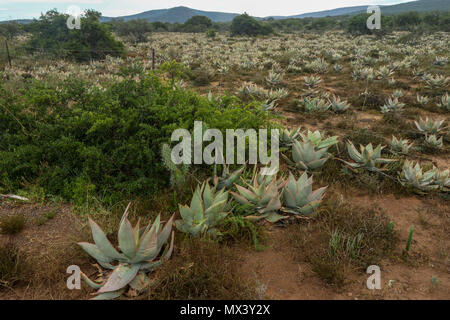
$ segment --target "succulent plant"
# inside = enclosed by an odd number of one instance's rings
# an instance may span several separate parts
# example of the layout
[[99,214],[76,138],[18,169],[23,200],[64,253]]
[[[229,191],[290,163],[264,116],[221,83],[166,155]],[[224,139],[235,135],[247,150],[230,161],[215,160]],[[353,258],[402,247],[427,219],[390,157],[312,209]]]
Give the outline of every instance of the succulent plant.
[[392,138],[391,147],[391,151],[395,153],[400,153],[407,154],[410,152],[409,151],[413,145],[413,143],[411,143],[410,145],[409,140],[405,139],[404,140],[400,139],[397,139],[394,135]]
[[336,73],[340,73],[343,69],[343,66],[339,64],[335,64],[333,67],[333,69]]
[[286,129],[284,129],[281,135],[280,142],[280,146],[285,147],[291,147],[295,140],[297,140],[300,136],[300,132],[301,128],[300,127],[295,130],[292,130],[290,131]]
[[242,86],[238,91],[237,94],[242,97],[253,97],[259,99],[265,99],[268,95],[268,91],[264,89],[253,83],[245,82]]
[[175,225],[179,231],[196,236],[200,234],[208,233],[212,235],[216,235],[220,232],[215,228],[219,222],[223,220],[229,213],[225,211],[228,203],[228,192],[221,190],[217,191],[213,188],[210,187],[208,181],[206,181],[200,186],[198,186],[194,193],[190,206],[185,206],[179,205],[180,214],[182,219],[175,221]]
[[394,99],[389,98],[388,102],[383,106],[381,107],[381,111],[382,113],[395,112],[400,112],[402,111],[405,104],[398,101],[398,98],[394,98]]
[[309,99],[311,98],[305,98],[303,102],[304,108],[306,112],[324,112],[330,109],[331,108],[331,104],[326,102],[325,100],[317,98]]
[[333,96],[333,98],[331,102],[331,108],[334,112],[338,113],[345,112],[348,108],[349,110],[350,106],[347,101],[341,101],[340,97]]
[[393,76],[394,72],[387,67],[386,66],[383,66],[377,71],[377,75],[379,79],[383,80],[387,79],[392,76]]
[[320,76],[311,75],[310,77],[304,76],[305,84],[309,89],[313,89],[317,87],[322,81],[322,80],[320,77]]
[[419,121],[414,121],[415,124],[417,128],[421,133],[426,134],[436,134],[443,130],[444,129],[442,126],[445,121],[446,120],[436,120],[428,119],[428,117],[424,120],[420,118],[419,117]]
[[261,103],[261,106],[262,110],[267,111],[274,110],[277,106],[276,100],[266,100],[265,102]]
[[440,89],[445,87],[448,83],[450,78],[449,77],[445,77],[441,75],[436,75],[434,76],[426,74],[423,77],[424,80],[429,88],[434,89]]
[[442,66],[446,65],[448,62],[448,57],[446,57],[436,56],[434,62],[433,60],[433,65]]
[[[104,268],[112,270],[105,281],[101,283],[94,282],[82,273],[82,277],[88,285],[98,290],[97,295],[94,299],[113,299],[119,297],[125,290],[128,285],[137,292],[141,292],[146,287],[149,282],[147,274],[150,271],[158,267],[165,261],[170,258],[173,250],[173,245],[174,235],[172,231],[173,215],[162,229],[159,215],[153,224],[141,229],[140,228],[139,220],[134,229],[128,219],[129,204],[126,209],[120,222],[118,234],[120,252],[114,248],[102,230],[93,220],[89,219],[89,222],[95,244],[83,242],[77,243]],[[172,233],[172,240],[169,246],[166,245],[167,240]],[[160,258],[161,250],[165,245],[165,250]],[[114,261],[118,262],[114,266]]]
[[271,90],[268,92],[268,96],[270,100],[277,100],[286,98],[289,94],[288,90],[287,90],[283,88],[280,88],[276,90]]
[[310,179],[305,171],[297,181],[291,172],[289,178],[283,190],[282,197],[283,203],[285,207],[283,211],[297,215],[309,215],[313,213],[316,208],[320,205],[327,187],[323,187],[314,191],[312,189],[313,180],[311,175]]
[[231,173],[230,173],[228,165],[223,165],[222,177],[217,177],[217,167],[215,164],[214,169],[214,173],[213,184],[216,190],[226,189],[230,189],[233,185],[239,178],[244,170],[246,166],[245,165],[235,171]]
[[425,96],[420,96],[418,93],[417,96],[417,103],[421,105],[425,105],[429,103],[429,98]]
[[177,165],[172,161],[171,156],[171,147],[167,144],[162,144],[161,155],[164,166],[170,171],[170,182],[171,186],[175,188],[179,188],[184,185],[186,180],[186,176],[189,170],[189,166],[185,164]]
[[295,141],[292,148],[292,161],[288,158],[283,155],[288,162],[292,165],[303,170],[315,170],[323,166],[329,158],[327,154],[328,149],[327,147],[317,150],[316,149],[313,142],[310,140],[308,140],[303,142]]
[[306,68],[311,70],[315,72],[315,73],[324,74],[327,72],[329,65],[323,58],[318,58],[311,62],[306,64]]
[[440,108],[446,111],[450,111],[450,97],[447,92],[446,94],[441,97],[440,102],[436,105]]
[[434,185],[438,185],[439,188],[444,191],[450,191],[450,170],[438,171],[440,170],[436,169],[434,177],[434,181],[433,183]]
[[402,185],[414,188],[418,191],[423,192],[427,192],[438,189],[440,185],[434,184],[437,171],[435,167],[425,172],[424,172],[418,162],[414,167],[414,163],[406,160],[402,169],[402,172],[399,179]]
[[426,135],[425,138],[425,144],[433,148],[440,149],[444,148],[443,147],[443,139],[442,137],[438,139],[436,136],[437,135],[431,134],[433,135]]
[[324,139],[321,134],[320,131],[316,130],[317,131],[312,132],[309,130],[305,133],[300,133],[301,138],[303,142],[309,141],[313,142],[315,148],[317,149],[321,149],[330,147],[334,145],[338,144],[337,136],[334,136]]
[[268,77],[266,78],[266,82],[271,86],[276,86],[282,83],[283,79],[283,78],[282,74],[274,72],[275,71],[270,71]]
[[[252,207],[258,213],[255,215],[250,215],[246,217],[249,219],[256,220],[260,220],[264,219],[270,222],[276,222],[285,218],[277,213],[281,207],[281,203],[279,189],[284,185],[280,185],[278,179],[268,176],[262,180],[255,175],[252,180],[251,184],[247,183],[248,189],[236,184],[236,186],[238,193],[230,192],[238,203]],[[272,180],[267,184],[268,179]]]
[[374,150],[371,142],[366,146],[360,145],[360,152],[357,150],[351,141],[347,141],[347,148],[349,155],[356,163],[345,162],[349,165],[354,168],[362,168],[374,171],[380,170],[378,165],[398,161],[394,159],[389,159],[381,158],[381,152],[384,147],[378,145]]

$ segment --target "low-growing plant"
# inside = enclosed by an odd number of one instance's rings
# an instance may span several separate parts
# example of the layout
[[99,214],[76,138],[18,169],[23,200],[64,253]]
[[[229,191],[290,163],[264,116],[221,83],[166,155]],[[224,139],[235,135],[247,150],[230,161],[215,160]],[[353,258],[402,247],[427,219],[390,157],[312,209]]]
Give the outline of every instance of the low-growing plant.
[[408,154],[413,145],[413,143],[409,143],[409,140],[405,139],[398,139],[394,136],[392,137],[391,146],[391,151],[395,153],[397,153]]
[[255,212],[255,214],[246,216],[248,219],[255,220],[260,220],[264,219],[269,222],[275,222],[287,218],[276,213],[281,209],[281,203],[279,190],[281,187],[278,180],[272,176],[265,176],[261,181],[255,173],[252,179],[251,183],[246,182],[248,189],[236,184],[236,186],[238,193],[230,192],[236,201],[243,205],[251,207]]
[[312,214],[320,205],[327,187],[325,187],[312,191],[312,185],[313,183],[312,176],[310,178],[305,171],[298,180],[291,173],[282,192],[282,198],[284,207],[283,210],[288,213],[307,216]]
[[326,162],[330,158],[327,152],[328,151],[328,147],[316,150],[314,143],[310,140],[308,140],[304,142],[294,141],[292,148],[292,160],[287,157],[283,155],[287,162],[297,168],[304,170],[315,170],[321,168]]
[[14,235],[19,233],[24,229],[25,225],[25,216],[22,214],[16,214],[18,215],[8,216],[4,216],[0,218],[0,234]]
[[381,152],[384,147],[379,144],[374,150],[372,144],[369,143],[367,146],[360,145],[360,152],[357,150],[351,141],[347,141],[347,148],[349,156],[355,161],[354,163],[346,162],[345,163],[354,168],[363,168],[372,171],[377,171],[381,169],[380,166],[381,165],[397,161],[394,159],[381,158]]
[[219,231],[215,227],[230,213],[226,211],[228,203],[228,192],[223,189],[216,191],[216,188],[211,188],[208,181],[205,181],[202,185],[197,187],[192,198],[190,206],[185,206],[179,205],[179,209],[182,219],[175,221],[175,225],[179,231],[190,234],[193,236],[202,235],[206,233],[215,236],[219,235]]
[[445,128],[441,126],[444,124],[445,120],[433,120],[426,117],[425,121],[421,118],[419,118],[419,121],[414,121],[416,127],[420,133],[425,134],[436,134],[441,132]]
[[24,272],[26,268],[25,262],[17,246],[9,242],[0,244],[0,287],[12,287],[16,281],[21,280]]
[[[139,220],[134,229],[128,219],[130,203],[125,210],[119,225],[118,235],[119,245],[121,252],[117,251],[110,242],[103,231],[93,220],[89,219],[89,222],[95,244],[83,242],[78,244],[105,269],[112,270],[104,281],[100,283],[91,280],[82,272],[82,278],[88,285],[97,290],[95,300],[119,298],[124,292],[127,286],[139,293],[148,288],[149,284],[149,280],[147,273],[159,267],[172,256],[173,248],[174,234],[172,231],[173,215],[163,228],[159,214],[154,222],[141,230]],[[172,240],[169,246],[166,243],[172,233]],[[164,246],[163,255],[158,259]],[[113,265],[115,260],[119,264]]]

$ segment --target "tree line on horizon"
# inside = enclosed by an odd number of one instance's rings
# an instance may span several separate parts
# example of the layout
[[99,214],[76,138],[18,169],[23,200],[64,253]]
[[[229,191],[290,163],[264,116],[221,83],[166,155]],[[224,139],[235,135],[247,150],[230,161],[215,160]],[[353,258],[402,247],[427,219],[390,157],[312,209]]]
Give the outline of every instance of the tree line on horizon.
[[206,16],[194,16],[182,24],[178,23],[149,22],[145,20],[133,20],[129,21],[113,20],[105,23],[100,22],[101,13],[93,10],[88,10],[82,18],[81,29],[68,30],[66,23],[68,15],[52,10],[27,24],[20,24],[16,22],[0,24],[0,36],[9,40],[19,35],[27,33],[31,35],[30,39],[22,49],[30,53],[42,51],[50,52],[58,56],[80,61],[88,61],[94,59],[103,59],[106,55],[119,56],[124,55],[124,44],[114,38],[113,33],[128,41],[136,43],[146,41],[148,35],[154,32],[174,32],[205,33],[210,37],[215,37],[217,33],[229,32],[231,36],[264,36],[272,34],[300,32],[323,32],[329,30],[343,30],[353,35],[374,34],[380,36],[388,34],[394,31],[408,31],[415,35],[439,31],[450,32],[450,12],[431,12],[425,13],[411,12],[394,15],[382,15],[382,30],[369,30],[365,24],[370,14],[365,14],[317,18],[286,19],[276,20],[272,18],[264,20],[258,20],[245,13],[234,18],[231,22],[223,23],[214,22]]

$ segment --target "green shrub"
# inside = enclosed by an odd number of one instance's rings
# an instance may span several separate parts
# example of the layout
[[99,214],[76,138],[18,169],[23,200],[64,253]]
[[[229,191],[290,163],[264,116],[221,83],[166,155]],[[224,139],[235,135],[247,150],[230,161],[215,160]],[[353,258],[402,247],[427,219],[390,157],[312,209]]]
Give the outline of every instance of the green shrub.
[[0,189],[10,193],[20,188],[25,178],[27,183],[41,186],[49,194],[56,195],[82,204],[91,197],[96,197],[104,203],[112,203],[130,196],[147,196],[168,185],[170,176],[161,159],[161,144],[168,142],[174,130],[180,128],[192,130],[195,121],[203,121],[209,128],[217,128],[224,133],[226,129],[271,127],[268,114],[253,105],[242,105],[237,98],[225,96],[220,99],[208,99],[188,90],[173,87],[154,75],[140,74],[136,76],[132,72],[122,81],[113,81],[105,85],[106,90],[100,89],[91,83],[78,80],[68,80],[54,86],[38,81],[31,81],[26,91],[6,92],[0,87],[0,132]]
[[99,20],[101,13],[90,10],[89,9],[81,19],[80,29],[74,29],[72,30],[67,27],[67,20],[70,15],[58,13],[56,10],[52,10],[41,16],[39,20],[33,20],[26,28],[32,35],[25,47],[31,53],[44,51],[48,55],[80,61],[88,61],[98,59],[104,59],[107,55],[114,56],[122,56],[124,53],[124,45],[115,39],[105,24],[100,24]]
[[231,33],[233,36],[238,35],[256,36],[261,35],[267,35],[272,33],[272,28],[269,24],[260,22],[252,17],[245,13],[245,14],[238,16],[234,18],[231,24]]

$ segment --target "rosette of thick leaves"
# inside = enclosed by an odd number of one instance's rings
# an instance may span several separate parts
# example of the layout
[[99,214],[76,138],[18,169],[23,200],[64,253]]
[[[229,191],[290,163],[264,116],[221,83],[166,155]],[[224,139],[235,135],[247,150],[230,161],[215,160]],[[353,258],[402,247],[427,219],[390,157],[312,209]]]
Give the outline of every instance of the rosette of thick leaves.
[[175,221],[175,225],[180,232],[189,233],[194,236],[207,232],[214,235],[219,233],[215,226],[227,216],[226,208],[228,203],[228,193],[223,189],[218,191],[214,188],[210,187],[208,182],[204,182],[201,187],[197,187],[195,192],[191,201],[190,207],[179,205],[179,208],[182,219]]
[[[139,292],[146,288],[149,280],[146,273],[162,265],[163,262],[170,258],[173,250],[173,245],[174,235],[172,231],[173,215],[163,228],[159,215],[153,223],[149,223],[147,227],[141,229],[139,221],[135,227],[133,228],[128,218],[129,203],[120,222],[118,234],[120,252],[115,248],[108,239],[100,227],[90,218],[89,222],[94,240],[94,244],[84,242],[78,243],[89,255],[96,259],[99,265],[112,271],[103,283],[99,283],[92,281],[84,274],[82,274],[83,279],[92,287],[98,289],[97,296],[93,299],[112,299],[120,296],[128,285],[133,289]],[[168,238],[172,232],[172,239],[170,245],[166,245]],[[161,257],[160,254],[165,245],[165,249]]]
[[288,180],[283,190],[282,197],[283,203],[285,207],[283,211],[297,215],[311,215],[320,205],[327,187],[323,187],[314,191],[312,189],[313,180],[311,175],[310,179],[305,171],[297,181],[291,172]]

